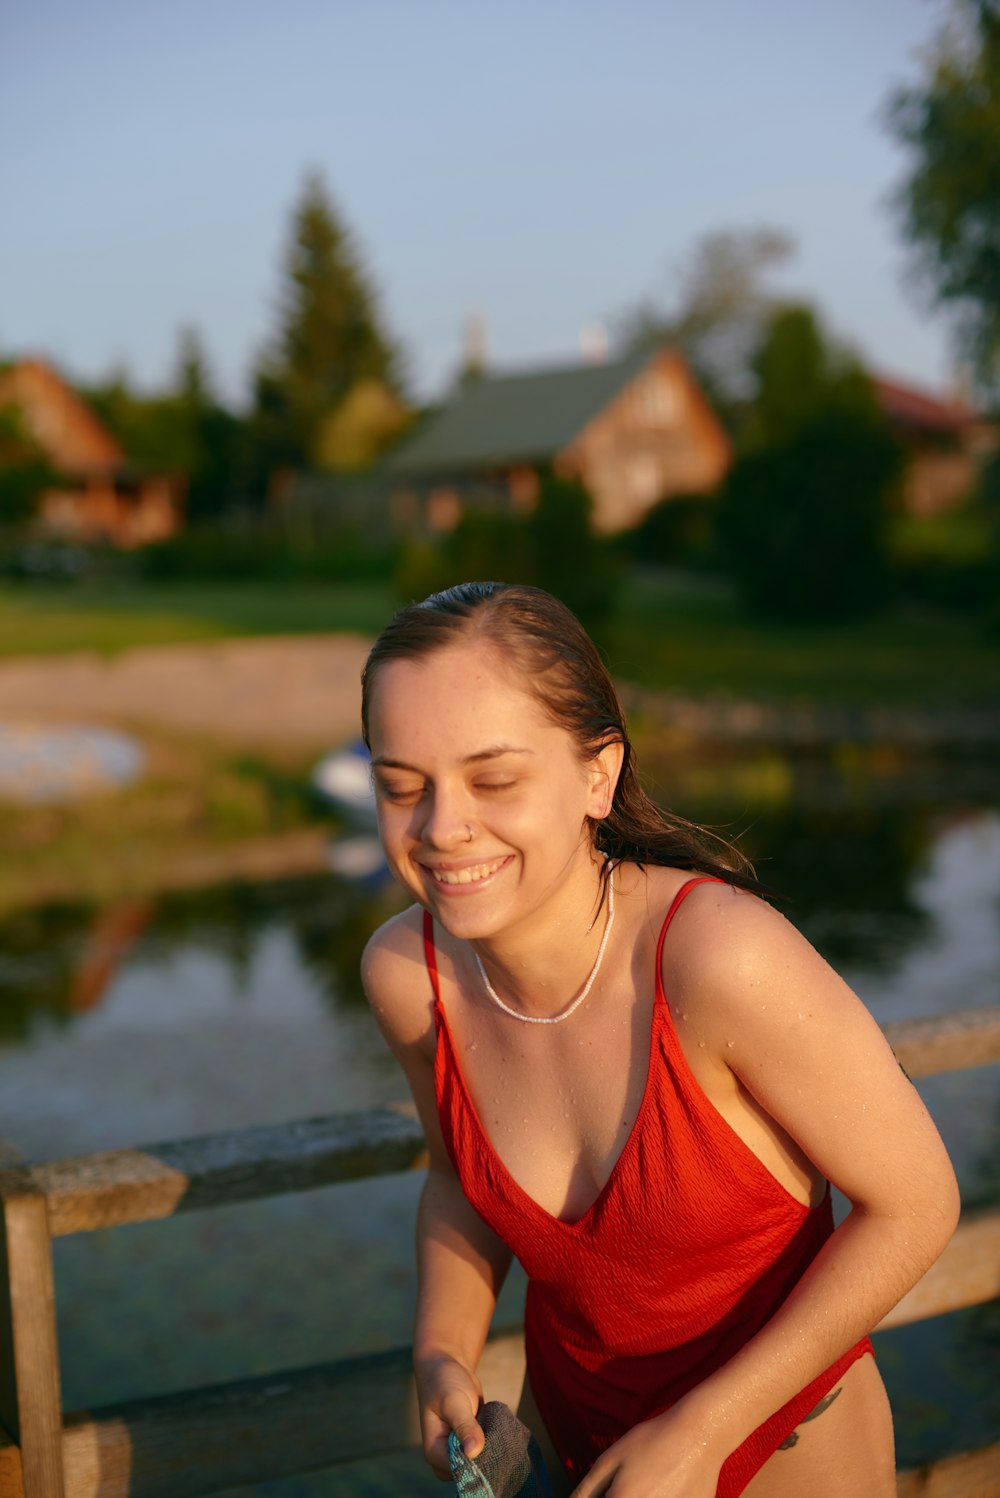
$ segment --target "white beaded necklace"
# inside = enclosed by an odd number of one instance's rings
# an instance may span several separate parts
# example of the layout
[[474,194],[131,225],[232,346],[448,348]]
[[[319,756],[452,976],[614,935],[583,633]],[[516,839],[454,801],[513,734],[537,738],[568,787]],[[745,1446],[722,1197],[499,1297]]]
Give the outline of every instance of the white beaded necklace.
[[605,928],[594,965],[580,993],[562,1012],[554,1016],[538,1016],[526,1014],[509,1007],[499,996],[490,982],[478,952],[473,951],[478,972],[486,992],[499,1008],[512,1017],[525,1023],[550,1025],[559,1023],[570,1017],[586,999],[599,973],[613,926],[615,910],[614,904],[613,865],[608,869],[608,912]]

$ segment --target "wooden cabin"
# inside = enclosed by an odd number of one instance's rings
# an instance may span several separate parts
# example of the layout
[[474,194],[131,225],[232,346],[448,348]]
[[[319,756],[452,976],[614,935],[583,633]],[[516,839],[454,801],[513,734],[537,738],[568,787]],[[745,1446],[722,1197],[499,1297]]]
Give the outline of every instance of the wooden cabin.
[[431,531],[448,531],[468,504],[508,504],[515,509],[530,509],[537,494],[539,468],[550,466],[561,476],[580,480],[592,496],[594,529],[607,535],[635,526],[655,504],[673,495],[712,492],[718,485],[732,460],[729,440],[680,353],[669,348],[639,352],[617,361],[476,378],[464,385],[387,463],[393,512],[401,528],[421,522]]
[[886,419],[900,441],[907,456],[903,490],[903,505],[915,517],[941,514],[959,507],[976,487],[985,460],[998,448],[998,431],[962,398],[942,398],[896,380],[877,378],[873,382],[875,393]]
[[47,538],[82,543],[102,542],[121,547],[132,547],[170,537],[182,526],[184,482],[178,475],[134,470],[128,463],[120,445],[85,402],[48,362],[31,358],[0,369],[0,408],[15,406],[26,430],[60,480],[40,496],[36,529]]

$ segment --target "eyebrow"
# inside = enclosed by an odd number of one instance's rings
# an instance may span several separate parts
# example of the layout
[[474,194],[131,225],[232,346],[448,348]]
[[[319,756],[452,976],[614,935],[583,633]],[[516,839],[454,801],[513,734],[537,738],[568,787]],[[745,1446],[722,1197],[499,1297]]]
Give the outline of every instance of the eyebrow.
[[[535,752],[528,748],[523,748],[511,745],[500,744],[488,747],[467,756],[460,763],[465,764],[472,764],[511,754],[531,755]],[[410,771],[417,774],[423,773],[418,767],[404,761],[387,756],[377,756],[372,759],[372,769],[384,768]]]

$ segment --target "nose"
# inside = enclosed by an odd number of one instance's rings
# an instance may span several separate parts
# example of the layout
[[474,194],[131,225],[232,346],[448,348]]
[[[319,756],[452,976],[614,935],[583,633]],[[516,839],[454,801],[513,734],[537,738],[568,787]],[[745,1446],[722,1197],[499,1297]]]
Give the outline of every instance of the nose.
[[446,788],[436,787],[424,800],[424,816],[421,832],[422,841],[427,845],[441,851],[448,851],[470,841],[470,828],[472,824],[472,813],[466,796]]

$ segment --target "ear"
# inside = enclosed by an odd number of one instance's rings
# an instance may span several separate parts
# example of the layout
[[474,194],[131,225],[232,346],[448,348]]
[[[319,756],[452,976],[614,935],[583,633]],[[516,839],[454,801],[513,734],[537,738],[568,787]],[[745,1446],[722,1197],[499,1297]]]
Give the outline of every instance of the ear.
[[611,810],[615,791],[624,760],[624,745],[621,740],[609,740],[588,764],[590,780],[588,814],[593,821],[599,821],[607,817]]

